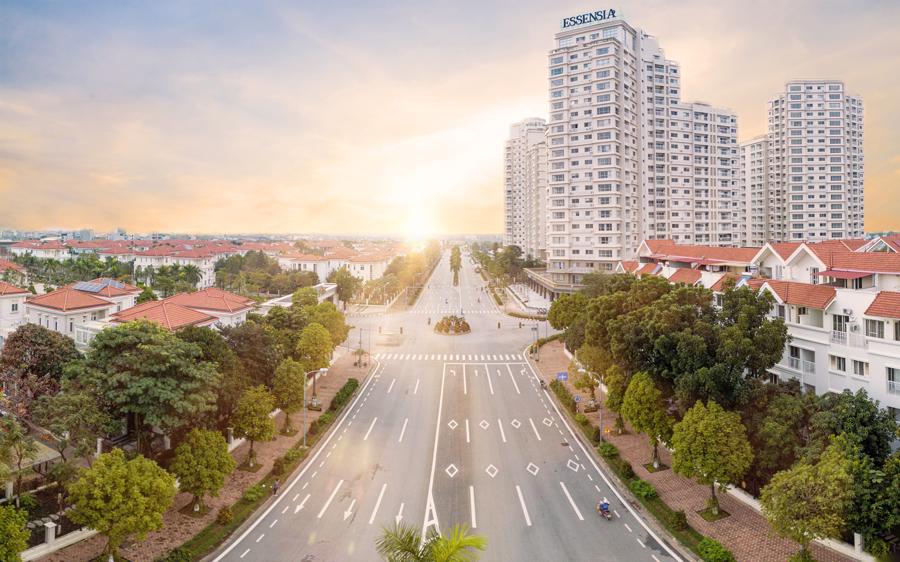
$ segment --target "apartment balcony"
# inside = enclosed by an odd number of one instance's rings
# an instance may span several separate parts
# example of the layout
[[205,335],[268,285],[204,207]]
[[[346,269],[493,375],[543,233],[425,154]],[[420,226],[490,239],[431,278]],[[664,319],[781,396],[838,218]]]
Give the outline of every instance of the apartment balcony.
[[800,372],[806,375],[815,375],[815,363],[811,361],[801,359],[797,357],[789,357],[788,367],[792,369]]
[[900,381],[887,380],[887,393],[892,394],[900,395]]
[[832,331],[830,341],[832,344],[841,345],[847,347],[860,348],[864,349],[868,347],[866,338],[859,334],[840,331]]

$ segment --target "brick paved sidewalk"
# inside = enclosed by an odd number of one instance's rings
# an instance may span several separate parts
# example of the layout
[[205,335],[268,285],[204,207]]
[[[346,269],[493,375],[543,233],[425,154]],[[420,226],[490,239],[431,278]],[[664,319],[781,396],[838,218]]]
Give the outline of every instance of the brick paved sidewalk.
[[[161,530],[149,534],[145,540],[122,548],[120,554],[133,562],[150,562],[190,539],[214,520],[220,508],[235,503],[247,488],[263,479],[270,471],[275,459],[281,456],[303,437],[299,431],[294,437],[286,437],[278,433],[274,441],[255,444],[256,462],[262,466],[257,472],[235,470],[228,477],[218,497],[205,499],[209,510],[204,516],[196,518],[181,514],[177,511],[189,504],[192,498],[190,494],[182,493],[177,495],[171,508],[164,516],[164,525]],[[317,381],[317,394],[326,408],[337,391],[351,377],[356,377],[362,383],[369,369],[353,367],[354,356],[347,354],[338,359],[330,369],[328,375]],[[100,555],[106,542],[104,537],[97,535],[91,538],[63,549],[40,559],[43,562],[86,562]],[[249,444],[245,443],[231,452],[238,464],[244,462],[249,451]],[[302,414],[295,414],[293,421],[295,428],[302,428]],[[325,412],[309,411],[309,424]],[[276,426],[280,431],[283,421],[283,414],[279,414],[276,420]]]
[[[650,474],[643,466],[651,460],[651,448],[645,435],[633,433],[629,427],[624,435],[616,435],[613,428],[615,414],[603,408],[603,425],[611,430],[607,438],[620,450],[620,456],[631,464],[638,477],[651,483],[665,503],[675,510],[683,510],[690,525],[704,535],[718,540],[733,553],[738,561],[769,562],[783,562],[800,549],[796,543],[777,536],[758,512],[728,494],[717,493],[720,505],[730,516],[714,522],[705,521],[697,512],[705,508],[710,492],[708,487],[680,476],[670,469]],[[548,383],[555,379],[556,373],[567,370],[570,360],[566,355],[561,342],[554,341],[542,346],[540,353],[540,361],[533,364]],[[845,562],[849,559],[827,548],[814,544],[811,549],[818,562]],[[582,395],[582,404],[589,399],[589,394],[574,389],[571,379],[565,384],[573,396]],[[661,463],[671,467],[671,455],[664,447],[660,447]],[[599,413],[585,414],[594,426],[599,425]]]

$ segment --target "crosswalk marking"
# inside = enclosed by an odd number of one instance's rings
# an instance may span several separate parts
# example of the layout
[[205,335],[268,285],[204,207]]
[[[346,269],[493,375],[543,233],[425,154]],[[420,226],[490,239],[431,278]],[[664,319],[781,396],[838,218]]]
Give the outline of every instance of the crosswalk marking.
[[521,362],[521,358],[514,355],[504,354],[422,354],[400,353],[376,353],[373,357],[378,360],[413,361],[465,362],[497,362],[501,361],[510,362]]

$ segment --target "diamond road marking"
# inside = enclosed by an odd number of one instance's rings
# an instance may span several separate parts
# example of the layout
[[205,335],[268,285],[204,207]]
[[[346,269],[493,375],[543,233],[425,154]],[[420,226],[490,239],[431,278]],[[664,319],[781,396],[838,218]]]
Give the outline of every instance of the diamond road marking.
[[579,468],[579,464],[574,461],[570,458],[567,462],[567,467],[573,471],[574,472],[578,472]]
[[449,426],[451,430],[455,429],[458,425],[458,423],[454,420],[451,419],[448,423],[447,425]]
[[486,473],[492,478],[494,478],[499,471],[494,465],[490,464],[485,470]]
[[511,425],[515,428],[517,429],[521,427],[521,422],[518,421],[520,420],[514,419],[511,421]]
[[526,466],[526,470],[534,476],[536,476],[539,471],[539,467],[537,466],[533,463],[529,463],[527,467]]
[[486,430],[489,426],[490,424],[486,420],[482,420],[479,425],[482,429]]
[[460,471],[455,466],[454,464],[450,464],[445,470],[445,471],[451,479],[452,478]]
[[543,424],[549,427],[551,427],[553,422],[552,421],[552,420],[548,418],[544,418],[543,420]]

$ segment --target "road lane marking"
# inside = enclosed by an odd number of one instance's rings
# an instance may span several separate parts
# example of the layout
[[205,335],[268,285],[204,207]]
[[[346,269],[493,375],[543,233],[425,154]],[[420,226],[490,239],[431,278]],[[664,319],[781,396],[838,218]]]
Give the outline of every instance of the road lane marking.
[[375,505],[372,512],[369,520],[367,524],[372,525],[375,519],[376,515],[378,511],[387,486],[385,482],[381,489]]
[[615,514],[617,518],[621,518],[621,515],[615,510],[613,510],[614,515]]
[[387,394],[390,394],[394,385],[396,381],[396,378],[393,378],[391,382],[387,391]]
[[398,441],[398,443],[401,443],[403,439],[407,425],[408,421],[407,417],[404,421]]
[[305,482],[302,487],[301,490],[305,490],[309,483],[310,482]]
[[264,533],[260,535],[255,542],[259,542],[264,538],[265,534]]
[[532,418],[529,418],[529,421],[534,432],[538,440],[541,441],[541,437],[534,423]]
[[628,531],[628,532],[632,532],[632,530],[628,524],[627,523],[623,523],[623,524]]
[[281,513],[283,514],[286,513],[290,506],[286,505],[282,511]]
[[425,536],[429,525],[433,524],[437,532],[440,533],[439,523],[437,517],[433,496],[433,487],[441,423],[443,397],[444,391],[444,385],[446,374],[446,365],[442,370],[441,388],[439,396],[439,406],[438,408],[433,451],[431,472],[429,482],[425,513],[421,535]]
[[368,430],[365,435],[363,440],[366,441],[368,438],[378,418],[376,416],[372,421]]
[[[682,562],[683,559],[670,547],[658,537],[656,533],[648,527],[646,523],[642,521],[634,510],[625,500],[617,488],[614,487],[609,479],[596,462],[588,453],[587,449],[584,445],[578,438],[561,413],[554,402],[553,407],[568,431],[586,456],[594,469],[638,523],[643,527],[652,538],[656,540],[675,562]],[[523,351],[522,357],[531,374],[533,380],[540,380],[532,364],[528,362]],[[545,390],[544,392],[549,398],[549,393]]]
[[583,521],[584,519],[580,511],[571,496],[569,492],[564,483],[560,480],[560,485],[563,491],[571,506],[575,512],[579,520]]
[[343,515],[343,520],[345,521],[352,515],[353,511],[352,512],[354,505],[355,507],[356,500],[357,499],[353,498],[350,505]]
[[498,424],[503,444],[507,442],[506,438],[501,419],[498,418]]
[[418,394],[417,393],[419,387],[420,379],[417,379],[416,382],[414,390],[414,394]]
[[296,501],[300,494],[298,492],[292,499],[292,501],[296,502]]
[[403,518],[403,510],[405,503],[401,502],[398,512],[398,513],[395,517],[395,524],[399,524],[400,522]]
[[272,521],[272,522],[269,526],[269,528],[275,527],[274,526],[276,523],[277,525],[278,519],[276,519]]
[[651,559],[652,557],[655,562],[660,562],[660,561],[655,555],[651,554]]
[[470,485],[469,487],[470,505],[472,525],[472,529],[477,528],[477,523],[475,505],[474,486]]
[[326,502],[323,506],[317,516],[318,519],[321,519],[333,500],[335,496],[341,487],[344,482],[343,478],[338,483],[334,489]]
[[532,525],[526,505],[519,485],[516,485],[516,490],[520,504],[527,526],[532,526]]
[[467,443],[470,443],[470,439],[469,422],[467,417],[465,420],[466,440]]
[[463,377],[464,395],[467,395],[467,381],[465,365],[463,365]]
[[490,394],[494,396],[494,391],[491,380],[490,374],[490,370],[487,364],[483,365],[485,366],[486,376],[489,384]]
[[304,508],[305,504],[309,498],[310,498],[311,494],[307,494],[301,503],[295,506],[294,512],[295,514],[302,510]]
[[251,549],[246,549],[240,556],[241,560],[243,558],[249,553]]
[[641,548],[646,548],[646,545],[638,538],[636,538],[636,541],[643,547]]
[[[510,364],[507,364],[507,368],[511,379],[516,390],[517,394],[521,394],[520,390],[513,374],[509,365]],[[498,370],[498,374],[499,376],[499,372]]]

